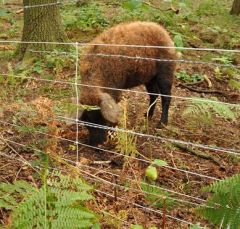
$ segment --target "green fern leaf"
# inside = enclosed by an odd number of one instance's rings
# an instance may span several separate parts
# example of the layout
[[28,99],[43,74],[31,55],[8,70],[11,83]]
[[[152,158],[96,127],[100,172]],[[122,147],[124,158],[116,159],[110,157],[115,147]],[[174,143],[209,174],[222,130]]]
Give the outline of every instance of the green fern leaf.
[[84,203],[89,200],[93,199],[93,196],[88,192],[93,189],[79,178],[72,178],[69,176],[64,176],[59,173],[54,173],[45,181],[49,186],[44,185],[40,188],[33,187],[32,185],[24,181],[18,181],[13,184],[0,183],[0,207],[12,211],[11,217],[12,215],[13,228],[26,229],[37,228],[89,228],[98,222],[97,216],[88,209],[86,208]]
[[240,118],[240,109],[237,107],[230,107],[229,105],[217,102],[218,101],[217,98],[211,98],[211,99],[216,101],[216,102],[210,102],[207,100],[201,99],[200,101],[197,97],[195,101],[194,99],[184,111],[182,115],[186,118],[184,119],[189,118],[192,120],[196,120],[199,122],[197,123],[202,123],[210,125],[212,124],[213,118],[215,116],[232,121],[235,121],[239,116]]
[[240,221],[240,173],[230,178],[217,182],[213,184],[208,187],[204,188],[204,191],[213,192],[212,196],[207,202],[206,206],[198,208],[197,211],[198,212],[213,223],[217,225],[222,225],[222,229],[223,228],[239,229]]
[[69,229],[75,228],[79,229],[77,228],[85,228],[87,229],[92,227],[93,225],[93,223],[92,222],[88,220],[84,220],[78,221],[79,220],[73,221],[75,220],[69,220],[67,221],[63,219],[59,218],[52,223],[52,228],[55,229],[66,229],[70,228]]
[[142,182],[141,185],[142,190],[146,193],[145,196],[146,200],[152,204],[154,206],[159,207],[157,208],[162,208],[164,204],[165,204],[167,208],[170,208],[176,205],[177,203],[172,198],[171,200],[171,195],[168,193],[155,186],[152,186],[144,182]]

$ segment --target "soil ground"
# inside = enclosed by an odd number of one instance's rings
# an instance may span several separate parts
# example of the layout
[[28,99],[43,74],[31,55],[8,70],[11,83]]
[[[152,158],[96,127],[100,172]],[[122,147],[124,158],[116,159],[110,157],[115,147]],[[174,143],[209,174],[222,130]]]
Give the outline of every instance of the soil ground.
[[[102,211],[109,212],[102,220],[103,228],[129,228],[131,224],[141,224],[146,228],[153,226],[160,228],[178,228],[188,228],[187,224],[178,220],[196,223],[200,222],[202,226],[215,227],[196,214],[195,207],[204,202],[188,197],[191,196],[206,200],[209,194],[201,192],[201,188],[212,183],[217,179],[224,179],[240,172],[240,163],[239,156],[227,153],[194,147],[185,148],[175,144],[168,140],[172,139],[220,148],[234,149],[235,152],[240,152],[240,126],[239,117],[235,120],[223,118],[213,112],[209,123],[205,122],[204,117],[184,116],[184,111],[192,105],[191,101],[178,98],[173,98],[170,110],[169,125],[162,129],[156,129],[161,112],[160,100],[158,102],[156,112],[147,125],[144,114],[148,106],[148,95],[129,91],[122,94],[126,101],[127,117],[126,122],[122,127],[147,135],[151,135],[156,137],[137,136],[133,142],[128,142],[133,148],[133,152],[129,152],[130,158],[123,157],[120,151],[124,151],[124,144],[116,143],[116,136],[110,137],[108,142],[100,147],[106,151],[86,148],[88,133],[85,127],[79,125],[79,168],[82,176],[96,187],[94,194],[97,201],[89,206],[102,215]],[[73,172],[66,164],[59,162],[58,157],[71,161],[70,165],[76,162],[76,125],[68,126],[58,118],[60,104],[65,103],[68,98],[74,94],[74,88],[57,83],[51,84],[36,80],[25,79],[21,80],[6,80],[6,74],[10,78],[13,70],[19,67],[18,61],[10,56],[17,46],[0,44],[1,57],[0,68],[3,79],[0,83],[0,170],[0,182],[11,182],[22,179],[32,182],[35,172],[33,168],[25,163],[38,160],[37,152],[32,148],[38,148],[49,153],[52,158],[52,167],[56,167],[68,174]],[[221,71],[222,77],[217,77],[218,67],[194,64],[190,65],[185,63],[178,66],[178,72],[186,71],[190,74],[197,73],[207,76],[207,80],[194,84],[189,84],[179,79],[175,80],[172,94],[181,97],[216,98],[220,101],[239,105],[240,99],[240,92],[229,85],[229,75],[235,75],[239,77],[239,71],[231,72],[225,69]],[[147,200],[147,196],[143,191],[141,183],[145,178],[145,169],[150,165],[142,160],[154,160],[159,159],[166,161],[169,167],[158,167],[158,179],[154,183],[146,182],[183,195],[161,193],[178,200],[168,204],[166,208],[154,206],[152,202]],[[35,60],[31,77],[39,78],[47,76],[54,76],[54,80],[74,80],[75,62],[71,60],[66,64],[62,64],[62,57],[53,60],[59,62],[60,67],[55,64],[53,68],[45,68],[45,58],[40,64]],[[22,14],[14,14],[15,23],[11,24],[8,19],[1,18],[1,27],[4,32],[0,34],[0,39],[7,39],[12,40],[20,38]],[[204,46],[206,40],[216,39],[214,33],[203,34],[202,25],[193,25],[189,22],[190,31],[198,31],[198,36],[203,39],[187,42],[196,45]],[[75,30],[67,28],[67,33],[72,40],[87,41],[100,31],[79,31],[78,35],[74,34]],[[207,58],[209,52],[183,53],[183,58],[196,60],[202,57]],[[0,225],[7,225],[9,221],[9,212],[0,209]],[[193,155],[189,149],[196,153],[203,153],[211,158],[205,159],[198,155]],[[238,55],[233,55],[232,59],[235,65],[239,64]],[[8,7],[9,10],[15,10],[16,5],[9,5],[0,8]],[[146,91],[143,87],[133,89],[139,91]],[[159,212],[164,212],[165,221]],[[111,17],[114,7],[107,16]],[[237,32],[234,25],[231,32]],[[239,115],[239,110],[231,109]],[[160,197],[156,202],[163,203]],[[201,89],[204,93],[193,91]],[[215,45],[220,41],[213,40]],[[192,203],[181,203],[186,200]],[[234,49],[240,48],[235,44]],[[163,142],[160,138],[168,139]],[[210,80],[212,87],[208,87]],[[79,37],[82,32],[85,36]],[[47,63],[52,63],[48,58]]]

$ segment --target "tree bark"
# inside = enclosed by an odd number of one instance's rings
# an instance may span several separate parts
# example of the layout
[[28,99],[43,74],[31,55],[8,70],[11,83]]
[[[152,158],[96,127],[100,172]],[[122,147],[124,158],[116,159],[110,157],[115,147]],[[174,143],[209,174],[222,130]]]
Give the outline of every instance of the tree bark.
[[[37,42],[63,42],[67,40],[67,37],[64,32],[60,15],[59,4],[57,0],[23,0],[24,10],[24,24],[22,36],[22,41],[27,43],[21,43],[17,51],[17,55],[18,53],[21,60],[30,49],[37,50],[51,50],[57,45],[49,44],[42,44]],[[29,42],[35,42],[37,43],[28,43]]]
[[230,14],[235,15],[239,15],[240,13],[240,0],[234,0],[231,11],[230,10]]

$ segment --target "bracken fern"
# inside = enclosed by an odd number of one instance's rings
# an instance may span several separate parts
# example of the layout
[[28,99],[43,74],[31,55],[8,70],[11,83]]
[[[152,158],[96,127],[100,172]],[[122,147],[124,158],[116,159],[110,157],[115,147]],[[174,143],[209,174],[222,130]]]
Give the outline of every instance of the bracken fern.
[[79,178],[72,178],[68,176],[64,176],[56,171],[55,173],[48,177],[46,186],[44,185],[39,188],[35,187],[24,181],[17,181],[12,184],[0,183],[0,208],[12,211],[11,212],[12,223],[11,228],[76,228],[90,228],[98,221],[96,215],[85,207],[85,202],[94,198],[89,192],[91,191],[91,187],[85,183]]
[[232,177],[222,181],[217,182],[203,189],[206,192],[213,192],[212,197],[207,201],[206,206],[201,207],[197,209],[198,214],[199,213],[214,224],[221,225],[221,228],[235,229],[239,229],[240,221],[240,174],[239,174]]
[[[187,109],[184,110],[183,115],[186,118],[190,118],[193,120],[198,120],[199,123],[210,124],[208,125],[212,124],[213,116],[218,116],[218,117],[232,121],[235,121],[240,115],[240,109],[236,107],[232,108],[228,105],[223,103],[213,102],[204,101],[204,99],[200,100],[193,100]],[[211,98],[216,101],[218,100],[215,98]]]

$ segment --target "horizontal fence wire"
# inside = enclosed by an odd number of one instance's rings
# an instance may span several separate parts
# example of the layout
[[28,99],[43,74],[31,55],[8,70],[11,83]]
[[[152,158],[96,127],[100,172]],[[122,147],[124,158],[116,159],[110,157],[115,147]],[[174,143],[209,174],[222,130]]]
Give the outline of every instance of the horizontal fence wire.
[[[15,9],[19,9],[19,10],[23,9],[28,10],[36,8],[42,8],[54,6],[63,5],[72,4],[77,3],[77,0],[76,1],[70,0],[72,1],[58,1],[50,3],[42,4],[35,4],[25,5],[21,7],[15,7]],[[7,3],[7,4],[3,2],[2,5],[11,5],[11,3]]]
[[150,61],[163,62],[178,63],[182,63],[200,65],[209,65],[217,67],[225,67],[240,68],[240,66],[236,65],[228,64],[220,64],[212,62],[198,61],[189,60],[183,59],[175,59],[177,60],[171,59],[167,59],[151,58],[147,57],[135,56],[122,55],[114,54],[96,53],[90,53],[88,54],[82,54],[85,56],[93,56],[102,57],[109,58],[107,57],[117,58],[122,59],[120,58],[126,59],[141,60]]
[[[182,169],[180,169],[176,167],[172,167],[167,165],[168,166],[162,166],[165,167],[165,168],[177,171],[195,176],[199,176],[200,177],[205,178],[216,181],[221,181],[218,178],[201,174],[194,172]],[[121,154],[111,150],[108,150],[93,146],[79,142],[77,142],[77,144],[93,149],[121,156],[124,156]],[[46,136],[51,137],[64,141],[70,142],[76,144],[76,141],[75,141],[61,137],[45,133],[40,131],[36,131],[34,130],[35,133],[38,133]],[[128,158],[142,162],[149,164],[153,163],[152,162],[148,160],[144,159],[142,159],[127,155],[123,155],[127,158]],[[3,121],[0,120],[0,123],[7,125],[9,125],[15,127],[21,127],[21,126]]]
[[[10,159],[12,159],[22,163],[23,165],[27,165],[31,168],[35,170],[36,172],[40,174],[35,168],[41,169],[43,168],[39,168],[41,167],[35,165],[34,168],[31,164],[30,165],[28,161],[23,158],[24,159],[20,159],[9,155],[0,151],[0,156]],[[130,225],[129,222],[123,220],[111,214],[100,209],[98,210],[104,214],[110,215],[112,217],[118,219],[118,220],[123,222],[127,224],[128,225]],[[49,169],[60,171],[62,172],[64,170],[60,169],[49,167]],[[25,146],[27,145],[22,145]]]
[[[125,189],[126,187],[119,185],[115,183],[113,183],[103,179],[96,176],[78,168],[79,170],[80,171],[88,175],[89,176],[94,177],[92,178],[86,177],[91,180],[99,181],[99,180],[105,183],[112,185],[116,187],[120,187]],[[163,214],[161,211],[153,209],[153,208],[146,207],[141,205],[130,202],[132,204],[135,206],[139,207],[143,209],[147,208],[146,209],[147,211],[151,211],[161,215]],[[178,218],[176,217],[165,215],[169,218],[174,220],[179,221],[183,223],[187,223],[191,225],[192,225],[192,223]],[[34,167],[29,163],[24,158],[22,159],[17,159],[19,161],[30,166],[32,168]],[[12,157],[8,155],[7,155],[4,153],[0,152],[0,156],[7,156],[7,158],[16,159]],[[140,190],[130,188],[131,190],[136,191],[142,191]],[[97,189],[94,189],[94,192],[99,192],[97,191],[103,192]],[[117,199],[121,200],[125,200],[123,199],[117,196]],[[162,198],[164,196],[156,195]],[[148,193],[144,192],[147,194],[151,194],[152,196],[152,193]],[[50,168],[53,169],[55,170],[55,168]],[[41,151],[39,150],[39,152],[43,152]],[[22,145],[24,146],[26,146],[27,145]],[[114,197],[115,199],[115,196],[111,196]],[[19,146],[19,143],[17,143],[18,144]],[[173,199],[176,200],[178,199]],[[8,141],[7,139],[6,141]],[[16,143],[15,141],[14,143]],[[57,170],[59,170],[58,168]],[[166,198],[168,198],[167,196]],[[202,206],[204,206],[203,204]],[[23,144],[20,144],[21,145]]]
[[[137,48],[147,48],[154,49],[152,48],[161,49],[175,49],[183,51],[185,50],[188,51],[199,51],[218,52],[223,52],[236,53],[240,53],[240,49],[230,49],[210,48],[197,48],[185,47],[165,46],[160,46],[142,45],[122,44],[116,44],[98,43],[94,43],[78,42],[78,46],[99,46],[118,47]],[[17,44],[21,43],[26,44],[40,44],[59,45],[70,45],[74,47],[75,47],[76,43],[77,42],[67,42],[39,41],[28,41],[10,40],[0,40],[0,43],[11,44]]]
[[[157,188],[166,192],[174,194],[190,199],[194,200],[195,202],[179,199],[174,198],[175,201],[186,203],[194,205],[198,205],[205,206],[205,204],[204,204],[195,203],[198,202],[206,202],[206,200],[196,197],[188,195],[183,193],[177,192],[173,190],[150,184],[146,183],[147,182],[142,182],[142,184],[148,185],[148,186],[153,188]],[[120,175],[110,172],[102,170],[103,169],[96,168],[92,166],[85,165],[79,162],[73,161],[69,159],[61,157],[61,160],[64,160],[65,162],[70,163],[78,167],[80,166],[83,167],[90,169],[92,169],[102,173],[111,175],[111,176],[120,178]],[[36,152],[42,153],[42,151],[31,146],[27,146],[27,145],[16,142],[8,139],[4,139],[4,141],[12,144],[27,148]],[[126,180],[133,182],[138,182],[129,177],[126,177]],[[26,161],[24,162],[30,166],[32,166],[31,164],[22,157],[21,158]],[[118,185],[118,184],[110,182],[113,185]],[[155,195],[153,194],[148,192],[144,192],[148,194]],[[170,197],[169,197],[169,199],[174,199]],[[123,187],[126,188],[124,186],[120,186],[123,188]],[[9,158],[12,158],[10,155]],[[104,180],[108,182],[110,181]],[[16,154],[19,156],[21,155]],[[101,178],[99,179],[104,179],[102,178]],[[166,198],[168,198],[167,195]],[[4,153],[3,156],[5,155]],[[0,139],[1,141],[1,137]]]
[[187,51],[206,51],[211,52],[209,51],[216,52],[227,52],[236,53],[240,53],[240,49],[228,49],[210,48],[197,48],[185,47],[167,46],[161,46],[143,45],[123,44],[105,43],[83,43],[79,42],[79,46],[102,46],[115,47],[119,47],[136,48],[144,48],[155,49],[153,48],[160,49],[176,49],[182,51],[186,50]]
[[0,152],[0,156],[8,158],[8,159],[12,159],[20,162],[23,164],[28,166],[32,169],[39,174],[40,173],[36,170],[36,166],[31,165],[31,163],[29,163],[26,159],[25,160],[22,156],[18,155],[21,159],[13,157],[12,156],[1,151]]
[[[28,10],[36,8],[42,8],[54,6],[69,5],[75,4],[79,1],[75,0],[76,1],[72,0],[68,0],[70,1],[65,0],[63,1],[58,1],[50,3],[42,4],[35,4],[27,5],[20,7],[15,7],[14,9],[20,10],[24,10],[24,9]],[[4,3],[3,1],[2,5],[13,5],[10,3]],[[0,5],[1,7],[1,3]]]
[[[85,87],[93,88],[97,88],[107,90],[120,91],[124,92],[140,94],[149,95],[157,95],[162,97],[166,97],[176,99],[195,101],[206,103],[219,104],[227,105],[228,106],[233,107],[240,108],[240,104],[237,104],[219,101],[215,100],[198,98],[199,97],[188,97],[172,95],[166,95],[159,93],[149,93],[145,91],[139,91],[127,89],[123,89],[108,87],[96,85],[92,85],[88,84],[77,83],[78,86]],[[23,79],[36,80],[36,81],[60,84],[64,84],[69,85],[71,86],[76,85],[76,83],[63,80],[59,80],[45,79],[41,78],[33,77],[18,75],[13,75],[4,73],[0,73],[0,76],[5,76],[7,77],[11,75],[11,76],[16,78]]]
[[[222,67],[235,68],[240,69],[240,67],[239,65],[229,64],[223,64],[212,62],[201,61],[182,59],[167,59],[153,58],[138,56],[132,56],[115,54],[108,53],[110,54],[104,53],[89,53],[87,54],[78,54],[81,56],[89,56],[96,57],[109,58],[107,57],[113,58],[126,59],[130,59],[138,61],[138,60],[151,61],[162,62],[177,63],[197,65],[208,65],[218,67]],[[52,54],[56,55],[56,54],[73,56],[73,53],[69,52],[63,52],[47,51],[29,50],[30,52],[35,53],[41,53]]]
[[52,45],[68,45],[74,47],[75,47],[76,42],[57,42],[41,41],[27,41],[11,40],[0,40],[0,43],[5,44],[42,44],[49,45],[47,44]]
[[[162,216],[163,215],[167,216],[166,217],[179,222],[189,225],[193,225],[194,224],[188,221],[184,220],[183,220],[173,216],[166,214],[165,214],[161,211],[157,210],[147,207],[141,205],[136,203],[133,203],[129,201],[126,199],[124,199],[120,197],[116,197],[118,200],[121,200],[134,206],[138,208],[140,208],[146,211],[155,213]],[[115,198],[115,197],[115,196],[109,193],[96,189],[94,190],[97,192],[103,194],[110,197]]]
[[[137,189],[135,188],[127,187],[127,190],[128,189],[135,192],[138,192],[151,195],[157,197],[161,198],[162,199],[164,198],[172,200],[177,202],[182,203],[198,206],[206,206],[202,204],[201,205],[197,203],[194,202],[181,199],[179,199],[161,194],[152,193],[142,190]],[[77,165],[79,170],[84,173],[96,179],[101,182],[102,180],[102,182],[110,185],[113,186],[123,189],[124,190],[125,188],[126,190],[126,186],[120,185],[116,183],[111,182],[95,175],[88,172],[80,168],[79,168],[80,166],[92,169],[98,170],[98,172],[100,172],[107,173],[103,170],[99,169],[95,169],[95,168],[91,166],[87,166],[83,165],[80,163],[77,164]],[[108,174],[109,174],[116,177],[116,174],[115,174],[108,172]],[[73,161],[65,159],[62,160],[64,160],[73,163]],[[131,179],[131,183],[132,182],[135,180]],[[148,185],[147,183],[144,184]],[[156,185],[155,187],[157,187]]]
[[[163,213],[161,211],[153,209],[153,208],[143,206],[139,204],[133,203],[129,201],[127,201],[128,203],[132,204],[136,207],[149,211],[153,212],[157,214],[163,215]],[[166,217],[170,218],[170,219],[184,223],[189,225],[193,225],[192,223],[169,215],[166,215]],[[115,197],[115,196],[111,194],[97,189],[94,189],[94,192],[97,192],[103,194],[103,193],[108,194],[109,197],[111,195],[111,197],[115,198]],[[13,159],[12,157],[8,156],[5,154],[1,152],[0,151],[0,156],[7,156],[5,157]],[[17,159],[18,161],[23,163],[24,165],[26,164],[26,160],[23,160]],[[88,179],[96,181],[100,181],[99,180],[95,178],[91,178],[87,177]],[[120,198],[121,197],[116,197],[118,200],[121,200],[126,202],[126,199]],[[87,172],[81,171],[85,173]],[[52,169],[56,170],[55,168]],[[57,169],[58,171],[60,170],[58,169]],[[61,171],[63,170],[61,169],[60,169]],[[87,174],[89,175],[88,172]],[[118,184],[113,184],[116,185]],[[127,222],[126,220],[125,222]],[[32,166],[31,167],[32,169]]]
[[[206,202],[206,200],[196,197],[192,196],[182,193],[169,189],[154,185],[146,183],[147,182],[142,182],[142,184],[147,185],[150,187],[154,188],[158,188],[160,190],[174,194],[191,199],[192,199],[198,202]],[[105,171],[95,167],[82,164],[81,165],[81,166],[86,168],[95,170],[102,173],[112,175],[113,177],[117,177],[120,178],[120,175],[107,171]],[[34,151],[43,153],[42,152],[42,151],[33,147],[22,144],[8,139],[4,139],[4,141],[10,143],[23,147],[25,147]],[[79,167],[79,162],[73,161],[69,159],[65,158],[60,158],[67,162],[76,165],[74,166],[78,165]],[[133,182],[136,181],[129,177],[126,177],[126,180]],[[190,202],[189,200],[189,203],[196,204],[198,203]],[[11,156],[8,157],[12,158]],[[28,164],[29,166],[29,163],[25,163]],[[24,159],[25,158],[21,157],[22,158]],[[19,154],[18,156],[20,156]]]
[[27,9],[36,8],[41,7],[39,8],[46,7],[59,5],[63,2],[56,2],[54,3],[50,3],[35,5],[27,5],[22,7],[23,9]]
[[[144,185],[146,185],[152,188],[154,188],[170,193],[174,194],[191,199],[198,202],[206,202],[206,200],[200,198],[177,192],[173,190],[150,184],[147,183],[142,181],[141,183]],[[121,176],[115,173],[110,172],[105,170],[82,164],[80,164],[81,167],[85,167],[86,168],[95,170],[98,172],[111,175],[114,177],[116,177],[120,178]],[[166,196],[163,196],[167,198],[165,199],[170,199],[175,200],[175,201],[199,206],[199,205],[204,206],[205,206],[204,204],[200,204],[195,202],[183,200],[184,199],[178,199]],[[151,193],[142,190],[144,193],[153,195],[161,197],[162,195]],[[65,158],[63,160],[68,161],[66,162],[72,163],[78,166],[79,166],[79,163],[77,164],[70,160]],[[129,177],[126,177],[126,180],[136,183],[137,181],[134,180]],[[128,189],[133,190],[135,190],[136,189],[129,188],[128,186]],[[119,187],[123,188],[125,188],[127,187],[121,186]],[[137,190],[137,191],[141,191],[139,190]],[[116,183],[111,183],[114,184]],[[102,177],[101,179],[103,179]]]
[[103,125],[96,124],[88,122],[78,120],[66,117],[60,116],[58,116],[60,119],[65,120],[76,122],[77,122],[81,125],[96,128],[103,129],[107,130],[120,132],[127,133],[141,137],[152,138],[166,142],[176,143],[188,146],[196,147],[198,148],[205,149],[213,151],[216,151],[224,153],[231,154],[238,156],[240,156],[240,150],[235,149],[223,148],[218,147],[214,147],[207,145],[196,143],[189,142],[180,140],[162,137],[149,134],[145,134],[126,129],[122,129],[117,127],[111,127]]
[[[178,143],[200,148],[232,154],[239,155],[238,150],[215,147],[178,140],[140,133],[129,130],[122,129],[103,126],[90,123],[82,122],[78,120],[78,107],[76,118],[71,120],[76,122],[77,133],[75,141],[41,132],[39,130],[34,132],[47,136],[74,143],[77,145],[77,159],[75,163],[80,171],[88,176],[88,179],[92,179],[120,188],[125,188],[124,186],[111,182],[79,168],[79,166],[85,166],[80,164],[79,163],[79,145],[118,155],[123,156],[122,154],[109,150],[107,150],[81,143],[78,140],[79,133],[78,124],[96,128],[100,128],[108,130],[124,132],[142,137],[151,138],[155,138],[162,141],[168,141],[174,143]],[[103,88],[113,90],[129,91],[130,90],[125,90],[103,87],[92,85],[84,85],[78,83],[78,55],[79,57],[78,48],[80,46],[99,46],[116,47],[139,48],[176,49],[180,51],[203,51],[236,53],[240,53],[240,50],[219,49],[205,48],[173,47],[165,46],[161,46],[118,44],[104,44],[59,42],[43,42],[5,41],[0,41],[0,43],[7,44],[17,44],[21,43],[30,44],[43,44],[66,45],[70,45],[76,48],[76,63],[75,82],[70,84],[75,86],[76,96],[79,102],[78,86],[82,86]],[[144,57],[101,53],[93,54],[85,54],[88,56],[93,56],[105,58],[111,57],[121,59],[121,58],[147,61],[170,62],[177,62],[189,64],[200,64],[209,65],[217,67],[229,67],[238,69],[240,66],[229,64],[222,64],[210,62],[187,60],[179,59],[181,60],[172,60]],[[193,223],[178,218],[164,213],[158,210],[135,203],[119,197],[117,197],[107,192],[96,189],[94,191],[106,196],[113,197],[131,204],[132,205],[145,211],[149,211],[161,215],[165,215],[166,217],[188,225],[193,225]],[[204,175],[170,166],[163,166],[163,167],[186,173],[186,174],[195,175],[217,181],[221,180],[214,177]],[[58,1],[53,3],[23,6],[22,9],[27,10],[37,7],[45,7],[63,4],[64,2]],[[32,168],[34,167],[13,149],[12,150],[22,159],[18,159]],[[151,161],[134,157],[123,155],[126,157],[151,164]],[[197,203],[170,197],[172,200],[192,204],[199,205]],[[13,126],[18,126],[18,125],[0,121],[1,123]],[[140,192],[141,190],[131,188],[131,190]],[[216,103],[226,103],[218,101],[213,101]],[[177,96],[169,96],[169,97],[181,98]],[[0,152],[0,156],[4,156],[4,153]],[[105,173],[104,169],[99,171]],[[116,176],[116,174],[110,173],[111,175]],[[151,194],[143,191],[141,191],[146,194]],[[94,169],[94,167],[89,166],[89,168]],[[51,80],[51,82],[56,82],[58,81]],[[145,93],[149,95],[154,93]],[[206,100],[202,99],[200,100],[206,102]],[[231,104],[231,106],[236,106],[235,104]],[[157,196],[162,198],[165,196]],[[67,117],[60,117],[65,119]],[[33,50],[35,52],[39,51]]]

